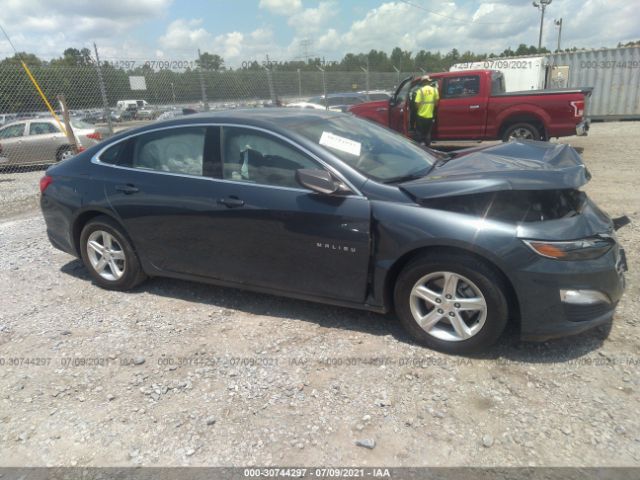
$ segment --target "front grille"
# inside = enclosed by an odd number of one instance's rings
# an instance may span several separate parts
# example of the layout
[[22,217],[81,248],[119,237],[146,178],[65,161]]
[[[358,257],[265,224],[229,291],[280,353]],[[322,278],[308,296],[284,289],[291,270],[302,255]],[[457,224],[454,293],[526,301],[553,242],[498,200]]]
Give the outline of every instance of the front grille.
[[564,304],[564,310],[567,320],[574,322],[580,322],[589,321],[614,310],[615,306],[607,303],[598,303],[596,304],[586,305]]

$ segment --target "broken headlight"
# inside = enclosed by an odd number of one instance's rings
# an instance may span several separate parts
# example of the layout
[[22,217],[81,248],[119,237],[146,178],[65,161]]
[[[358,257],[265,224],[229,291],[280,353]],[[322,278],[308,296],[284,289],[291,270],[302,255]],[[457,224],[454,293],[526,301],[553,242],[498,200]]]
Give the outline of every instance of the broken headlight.
[[544,257],[559,260],[564,260],[568,261],[575,260],[588,260],[598,258],[605,254],[612,248],[615,243],[614,238],[596,236],[588,238],[570,241],[552,241],[530,240],[523,240],[523,242],[538,254]]

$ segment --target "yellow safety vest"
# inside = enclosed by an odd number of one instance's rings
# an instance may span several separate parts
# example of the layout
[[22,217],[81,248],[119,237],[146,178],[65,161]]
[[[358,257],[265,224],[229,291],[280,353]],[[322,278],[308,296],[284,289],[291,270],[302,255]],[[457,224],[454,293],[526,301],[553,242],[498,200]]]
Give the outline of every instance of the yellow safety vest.
[[429,85],[425,85],[419,89],[415,97],[415,101],[417,108],[417,115],[423,118],[430,119],[434,117],[435,107],[439,99],[439,94],[437,89]]

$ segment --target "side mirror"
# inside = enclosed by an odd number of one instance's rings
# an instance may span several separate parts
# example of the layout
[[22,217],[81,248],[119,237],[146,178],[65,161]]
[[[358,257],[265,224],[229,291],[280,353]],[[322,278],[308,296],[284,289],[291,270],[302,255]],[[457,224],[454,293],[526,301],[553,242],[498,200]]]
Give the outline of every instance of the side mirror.
[[296,180],[302,185],[316,192],[324,194],[333,194],[342,189],[341,183],[334,178],[328,171],[320,169],[298,169],[296,172]]

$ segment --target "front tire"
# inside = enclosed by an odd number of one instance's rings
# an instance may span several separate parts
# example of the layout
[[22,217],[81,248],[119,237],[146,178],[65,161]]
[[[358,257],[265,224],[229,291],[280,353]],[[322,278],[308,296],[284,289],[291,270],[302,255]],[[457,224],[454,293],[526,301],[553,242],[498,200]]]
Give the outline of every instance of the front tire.
[[485,349],[497,341],[506,326],[508,315],[508,305],[504,283],[500,275],[484,262],[469,255],[450,253],[435,254],[430,253],[414,259],[402,270],[396,282],[394,293],[395,309],[401,323],[407,332],[420,343],[432,349],[453,354],[462,354]]
[[108,216],[100,216],[91,220],[84,226],[80,238],[81,256],[84,264],[95,283],[104,288],[114,290],[130,290],[147,278],[142,269],[138,258],[128,238],[119,225]]
[[511,140],[541,140],[542,138],[540,131],[533,125],[529,123],[518,123],[508,127],[504,132],[502,139],[504,143]]

